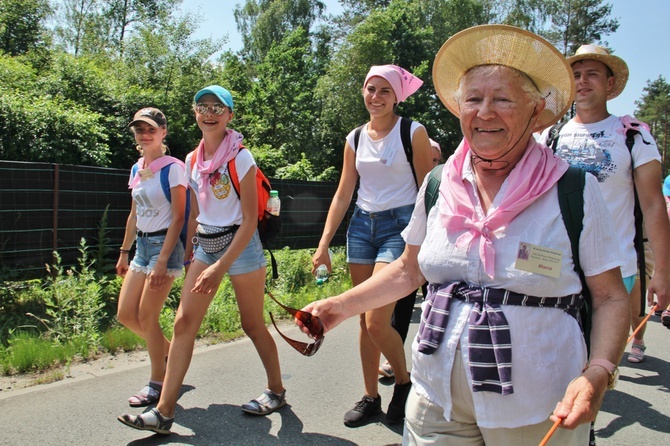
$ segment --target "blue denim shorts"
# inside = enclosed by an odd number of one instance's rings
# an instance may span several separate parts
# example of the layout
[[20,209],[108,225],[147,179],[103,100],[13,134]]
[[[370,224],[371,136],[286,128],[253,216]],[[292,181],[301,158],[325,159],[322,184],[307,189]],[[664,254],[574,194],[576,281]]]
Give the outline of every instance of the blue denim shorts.
[[347,263],[359,264],[389,263],[400,257],[405,248],[405,241],[400,235],[409,222],[415,205],[407,205],[380,212],[366,212],[356,206],[347,231]]
[[[266,266],[267,264],[258,232],[257,230],[245,249],[233,263],[227,273],[232,276],[244,274],[252,272]],[[212,265],[222,257],[230,245],[218,252],[210,254],[204,252],[200,246],[196,247],[194,258],[208,265]]]
[[[159,235],[155,236],[138,236],[136,242],[136,251],[130,266],[133,271],[149,274],[155,265],[165,240],[165,235]],[[182,242],[178,240],[168,260],[167,265],[168,276],[177,277],[182,274],[184,258],[184,248]]]

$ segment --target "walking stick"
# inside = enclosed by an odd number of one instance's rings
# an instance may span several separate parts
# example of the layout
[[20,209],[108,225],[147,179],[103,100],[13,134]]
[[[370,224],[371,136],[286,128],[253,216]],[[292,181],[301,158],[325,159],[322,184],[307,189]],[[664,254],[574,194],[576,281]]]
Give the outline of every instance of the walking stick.
[[[640,330],[657,309],[658,305],[654,305],[649,312],[642,321],[637,328],[636,328],[628,339],[626,344],[630,343],[634,338],[634,337]],[[556,430],[560,424],[561,420],[560,419],[556,421],[538,446],[546,446],[550,438]]]
[[556,430],[558,427],[561,421],[561,419],[560,419],[556,421],[540,443],[539,446],[545,446],[548,442],[550,438]]

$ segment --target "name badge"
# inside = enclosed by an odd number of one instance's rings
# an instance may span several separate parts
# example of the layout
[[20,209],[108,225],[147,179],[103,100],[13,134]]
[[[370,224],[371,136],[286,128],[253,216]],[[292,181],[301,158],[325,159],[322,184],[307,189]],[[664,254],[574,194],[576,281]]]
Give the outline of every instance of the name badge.
[[382,154],[382,155],[379,161],[382,164],[386,166],[390,166],[396,153],[397,149],[397,147],[388,145]]
[[153,178],[154,175],[153,174],[151,170],[152,169],[140,169],[139,172],[140,180],[143,181]]
[[524,242],[520,242],[518,246],[517,256],[515,264],[516,269],[555,278],[559,278],[560,274],[563,252],[545,247],[539,246]]

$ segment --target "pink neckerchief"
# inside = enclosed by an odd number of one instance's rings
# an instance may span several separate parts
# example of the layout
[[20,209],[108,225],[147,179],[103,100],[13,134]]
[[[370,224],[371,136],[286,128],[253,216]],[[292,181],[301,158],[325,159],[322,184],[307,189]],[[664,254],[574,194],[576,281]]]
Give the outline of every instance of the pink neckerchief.
[[626,135],[627,131],[631,129],[639,131],[640,127],[650,132],[649,126],[645,123],[634,118],[629,115],[619,117],[619,119],[622,124],[624,126],[616,131],[621,134]]
[[207,200],[208,180],[210,175],[214,173],[230,160],[234,159],[238,152],[243,140],[243,135],[235,130],[228,129],[222,141],[216,150],[212,159],[207,167],[204,163],[204,138],[200,143],[192,156],[196,156],[195,166],[199,173],[198,186],[199,205],[205,210]]
[[463,166],[471,153],[468,142],[464,139],[459,146],[453,156],[449,158],[444,169],[440,189],[441,200],[439,208],[442,225],[448,232],[468,230],[456,239],[456,246],[460,248],[482,237],[484,242],[479,244],[479,256],[489,277],[494,278],[495,253],[493,245],[494,231],[503,228],[528,206],[555,184],[568,168],[568,163],[553,155],[552,151],[531,137],[523,156],[507,177],[506,194],[497,208],[491,210],[483,220],[479,220],[474,203],[465,186],[463,175]]
[[[154,176],[164,167],[170,164],[175,163],[179,164],[182,168],[186,168],[185,167],[184,163],[178,159],[168,155],[164,155],[152,161],[148,167],[151,171]],[[134,176],[130,179],[128,185],[129,189],[133,189],[140,181],[140,170],[145,169],[144,164],[144,157],[141,157],[136,164],[138,167],[137,171]]]

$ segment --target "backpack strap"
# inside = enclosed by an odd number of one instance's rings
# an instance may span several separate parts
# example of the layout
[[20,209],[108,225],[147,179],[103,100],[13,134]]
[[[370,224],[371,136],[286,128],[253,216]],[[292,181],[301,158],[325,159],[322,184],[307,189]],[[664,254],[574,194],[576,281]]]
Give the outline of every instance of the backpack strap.
[[[410,166],[414,180],[418,191],[419,186],[413,161],[413,151],[411,137],[411,126],[413,121],[407,118],[401,117],[400,129],[401,139],[406,158]],[[354,129],[354,150],[357,154],[357,149],[360,139],[361,132],[365,128],[366,124],[364,124]]]
[[557,147],[558,139],[560,132],[563,127],[568,121],[564,121],[558,123],[551,127],[549,131],[546,143],[547,147],[551,148],[553,153],[556,153]]
[[419,185],[413,161],[413,152],[411,136],[411,126],[413,121],[407,118],[401,117],[401,126],[400,130],[401,134],[401,139],[406,157],[407,160],[410,166],[417,190],[419,189]]
[[165,196],[167,201],[171,203],[171,191],[169,181],[170,165],[165,166],[161,169],[160,174],[160,182]]
[[363,124],[355,129],[354,134],[354,152],[357,153],[357,148],[359,143],[361,132],[367,124]]
[[575,273],[576,271],[579,275],[582,286],[582,295],[584,299],[584,304],[580,312],[580,320],[588,352],[590,352],[590,338],[592,305],[590,292],[588,288],[583,270],[581,266],[579,254],[579,241],[583,227],[584,209],[584,204],[583,193],[585,185],[585,171],[575,167],[569,167],[565,174],[561,177],[557,183],[559,204],[562,216],[570,241]]
[[[637,258],[637,263],[639,272],[640,288],[640,294],[641,304],[639,317],[644,317],[646,314],[645,308],[646,294],[646,262],[644,246],[643,215],[633,174],[634,210],[635,231],[634,242]],[[639,135],[644,143],[649,144],[642,137],[640,131],[630,127],[626,132],[626,143],[631,159],[631,171],[634,172],[634,158],[632,152],[635,142],[635,136]],[[637,126],[639,124],[632,124]]]
[[424,200],[426,214],[427,216],[434,205],[435,205],[439,195],[439,191],[442,175],[444,164],[440,164],[433,168],[430,173],[428,177],[427,184],[425,191]]

